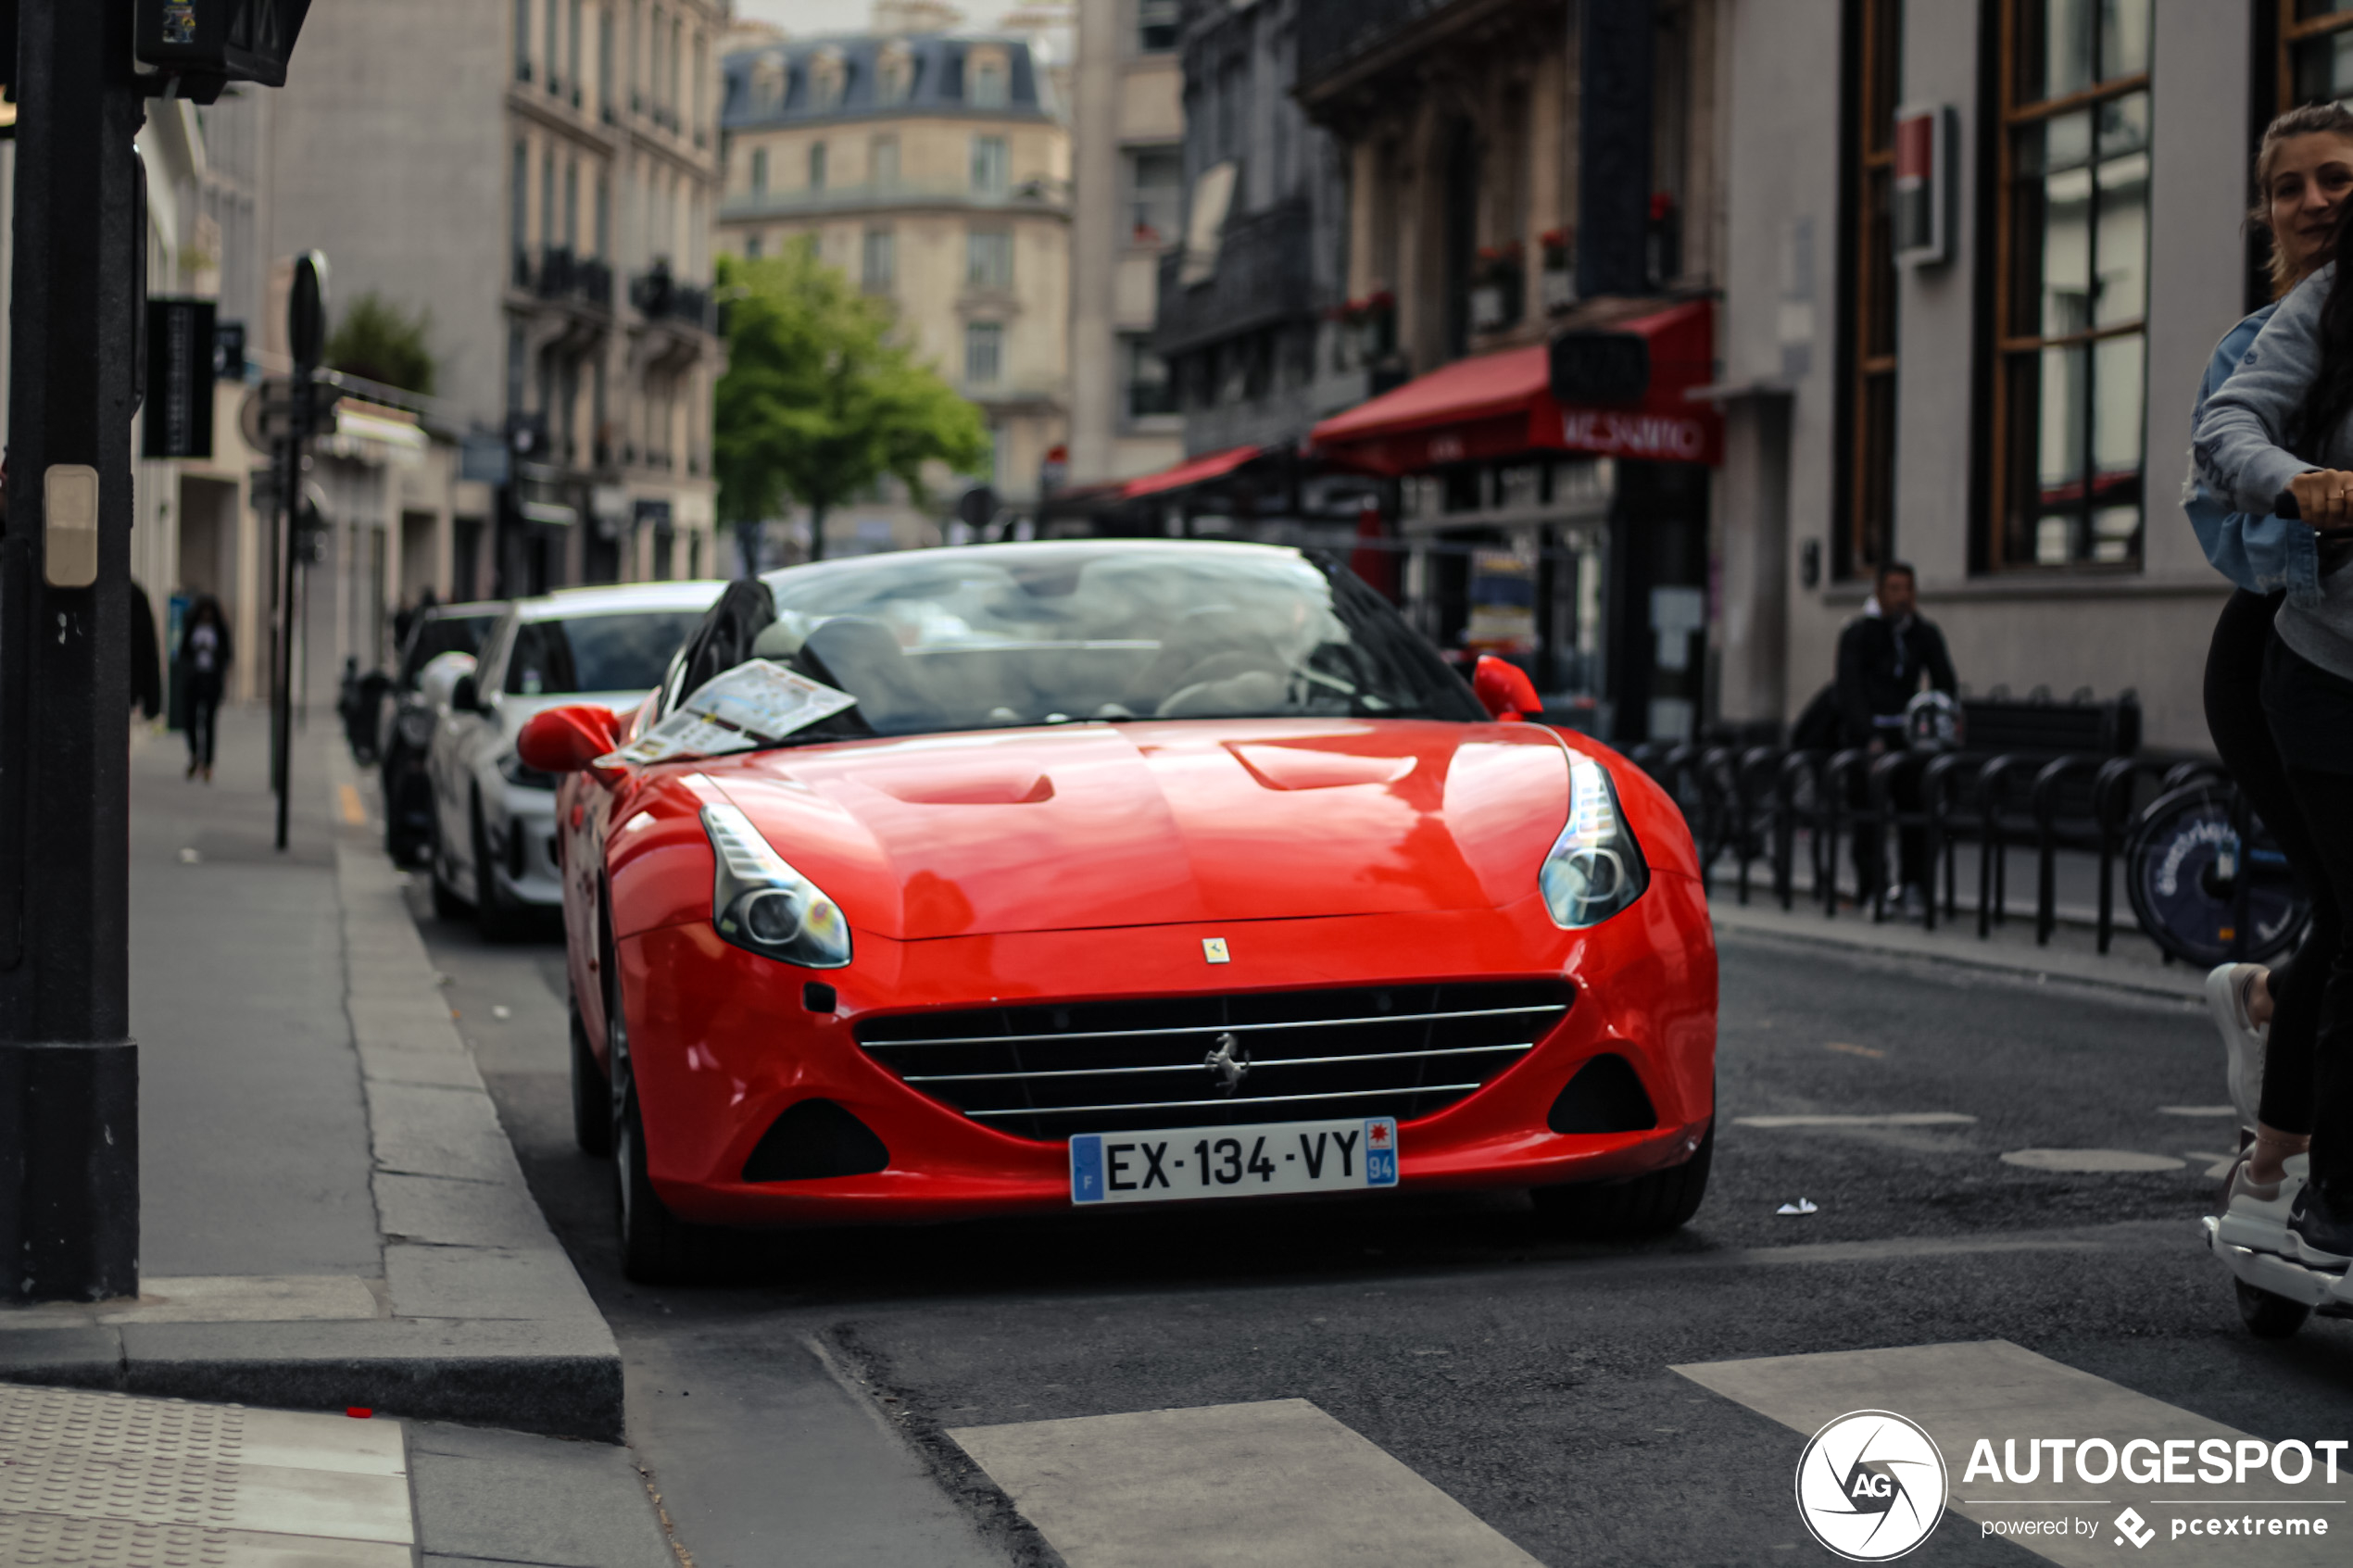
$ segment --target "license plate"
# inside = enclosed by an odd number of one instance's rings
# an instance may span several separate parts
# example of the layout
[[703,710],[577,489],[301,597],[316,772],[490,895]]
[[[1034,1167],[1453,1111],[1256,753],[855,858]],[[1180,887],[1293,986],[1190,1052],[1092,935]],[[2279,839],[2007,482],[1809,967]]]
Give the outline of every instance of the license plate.
[[1072,1200],[1076,1206],[1386,1188],[1398,1185],[1398,1136],[1394,1118],[1374,1118],[1074,1135],[1069,1142]]

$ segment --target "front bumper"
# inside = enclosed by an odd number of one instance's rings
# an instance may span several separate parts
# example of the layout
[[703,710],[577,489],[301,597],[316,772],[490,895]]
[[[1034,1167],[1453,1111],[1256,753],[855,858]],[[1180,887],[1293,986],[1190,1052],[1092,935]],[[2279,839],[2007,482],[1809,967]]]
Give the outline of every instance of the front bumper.
[[[852,1031],[863,1014],[1017,1003],[1497,978],[1567,978],[1579,993],[1567,1014],[1524,1056],[1474,1094],[1400,1128],[1401,1187],[1428,1190],[1539,1185],[1638,1174],[1687,1160],[1713,1117],[1717,968],[1705,900],[1695,881],[1667,873],[1626,913],[1588,932],[1560,932],[1533,897],[1503,910],[1016,934],[899,943],[859,932],[854,963],[824,973],[784,966],[723,943],[704,922],[659,928],[622,941],[618,951],[651,1181],[664,1203],[688,1221],[742,1226],[923,1221],[1070,1209],[1066,1146],[999,1133],[907,1085],[858,1046]],[[812,1098],[836,1101],[873,1130],[889,1151],[888,1167],[874,1174],[750,1184],[741,1174],[757,1143],[787,1107]],[[1631,1062],[1657,1112],[1657,1125],[1642,1132],[1559,1135],[1545,1125],[1551,1104],[1581,1065],[1605,1052]],[[810,981],[835,988],[836,1011],[812,1014],[803,997]],[[1202,938],[1227,937],[1231,963],[1205,965]]]
[[555,909],[562,902],[562,885],[557,855],[556,798],[552,791],[505,784],[500,790],[501,811],[484,826],[492,865],[488,873],[497,877],[499,888],[510,903]]

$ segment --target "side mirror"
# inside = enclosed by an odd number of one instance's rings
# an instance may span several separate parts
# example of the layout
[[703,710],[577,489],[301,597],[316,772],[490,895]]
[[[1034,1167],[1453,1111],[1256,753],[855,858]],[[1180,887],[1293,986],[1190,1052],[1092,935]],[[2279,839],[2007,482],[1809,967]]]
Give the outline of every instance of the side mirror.
[[580,771],[616,747],[621,728],[622,718],[606,708],[584,703],[545,709],[525,722],[517,738],[517,755],[525,766],[544,773],[557,775]]
[[449,702],[453,711],[477,713],[482,710],[477,684],[473,675],[470,673],[459,677],[452,686]]
[[1529,676],[1520,668],[1494,655],[1482,655],[1476,663],[1472,683],[1475,695],[1491,718],[1500,722],[1520,721],[1528,714],[1541,711],[1541,701]]

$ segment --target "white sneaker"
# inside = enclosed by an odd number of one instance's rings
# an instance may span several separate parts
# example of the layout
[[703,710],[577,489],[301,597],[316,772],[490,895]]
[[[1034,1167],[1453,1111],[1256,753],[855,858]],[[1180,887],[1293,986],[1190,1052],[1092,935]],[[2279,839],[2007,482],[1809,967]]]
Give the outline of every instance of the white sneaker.
[[2284,1176],[2265,1198],[2264,1189],[2246,1180],[2247,1159],[2244,1155],[2234,1163],[2227,1182],[2228,1204],[2217,1228],[2220,1239],[2225,1243],[2264,1252],[2294,1256],[2287,1238],[2286,1222],[2309,1174],[2309,1154],[2298,1153],[2283,1161]]
[[2210,972],[2204,985],[2208,1010],[2224,1046],[2229,1093],[2242,1129],[2251,1138],[2257,1124],[2269,1027],[2258,1028],[2246,1011],[2246,986],[2264,968],[2249,964],[2222,964]]

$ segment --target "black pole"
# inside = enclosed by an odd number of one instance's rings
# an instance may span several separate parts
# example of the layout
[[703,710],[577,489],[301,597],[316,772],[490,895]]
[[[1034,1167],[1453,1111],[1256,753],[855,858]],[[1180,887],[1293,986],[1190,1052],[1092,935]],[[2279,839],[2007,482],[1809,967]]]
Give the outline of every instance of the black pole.
[[273,652],[271,785],[275,798],[274,845],[280,851],[287,848],[292,739],[291,713],[294,663],[294,591],[296,573],[297,496],[300,485],[300,444],[290,435],[275,444],[278,470],[278,516],[272,520],[278,545],[277,613]]
[[145,227],[133,139],[144,115],[132,69],[132,6],[75,0],[20,0],[15,78],[18,102],[7,512],[0,552],[0,1298],[12,1302],[109,1298],[136,1294],[139,1228],[137,1052],[128,1034],[128,743],[133,357]]
[[289,345],[294,364],[289,388],[288,438],[282,444],[285,456],[281,480],[281,503],[284,519],[280,607],[281,676],[275,692],[273,786],[276,795],[275,847],[287,848],[297,615],[297,583],[303,535],[303,469],[308,442],[316,422],[317,375],[324,348],[327,264],[321,253],[312,251],[296,257],[288,302]]

